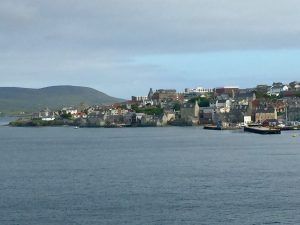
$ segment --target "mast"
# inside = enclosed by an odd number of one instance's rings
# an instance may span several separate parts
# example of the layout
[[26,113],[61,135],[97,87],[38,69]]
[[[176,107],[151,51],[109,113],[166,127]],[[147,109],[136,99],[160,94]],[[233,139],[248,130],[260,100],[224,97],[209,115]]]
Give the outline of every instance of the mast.
[[286,119],[286,124],[288,120],[288,115],[287,108],[289,107],[286,106],[285,110],[286,116],[285,121]]

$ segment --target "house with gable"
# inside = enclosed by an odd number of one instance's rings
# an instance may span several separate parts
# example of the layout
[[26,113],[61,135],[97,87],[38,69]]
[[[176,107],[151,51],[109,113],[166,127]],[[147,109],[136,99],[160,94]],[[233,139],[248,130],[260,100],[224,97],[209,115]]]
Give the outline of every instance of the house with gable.
[[156,126],[165,126],[169,124],[171,122],[175,120],[176,120],[176,113],[172,111],[166,111],[160,116],[159,117],[156,122]]
[[284,83],[278,82],[273,82],[273,83],[268,93],[269,95],[274,96],[279,96],[282,92],[287,91],[288,91],[289,87],[288,89],[288,86],[283,84]]
[[44,121],[51,121],[55,120],[55,119],[58,115],[58,113],[56,112],[52,112],[54,111],[49,110],[49,108],[46,108],[36,113],[33,113],[32,118],[33,119],[40,119]]
[[255,111],[255,122],[263,123],[266,120],[273,120],[273,119],[277,120],[277,112],[275,108],[260,108]]
[[233,105],[235,106],[240,105],[238,106],[243,106],[247,105],[247,106],[251,105],[252,101],[256,99],[256,94],[254,90],[240,90],[240,91],[234,94],[233,99]]
[[183,103],[181,106],[180,112],[181,116],[181,119],[185,121],[186,122],[194,124],[192,125],[199,124],[199,118],[200,108],[197,102],[193,103]]
[[216,112],[216,111],[215,107],[201,107],[200,110],[200,114],[199,118],[200,120],[200,124],[212,124],[214,120],[214,116]]
[[217,100],[216,103],[216,107],[218,112],[223,113],[230,112],[231,102],[231,100],[230,99],[224,100],[226,99],[220,99],[222,100]]
[[[152,100],[154,105],[161,105],[165,103],[169,103],[174,101],[178,101],[179,99],[178,95],[175,89],[159,89],[154,92],[151,99]],[[151,94],[152,93],[149,93],[149,97]]]
[[300,82],[294,81],[290,83],[289,82],[289,86],[292,92],[293,91],[299,92],[300,90]]

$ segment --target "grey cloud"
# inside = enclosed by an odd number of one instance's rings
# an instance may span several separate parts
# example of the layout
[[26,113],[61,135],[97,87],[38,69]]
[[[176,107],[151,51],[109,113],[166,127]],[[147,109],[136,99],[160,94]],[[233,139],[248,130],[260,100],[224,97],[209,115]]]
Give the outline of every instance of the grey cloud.
[[55,77],[51,82],[67,82],[69,77],[77,77],[71,81],[79,82],[82,76],[97,80],[100,75],[103,81],[114,81],[117,77],[130,86],[130,80],[135,75],[140,75],[144,77],[135,82],[140,85],[145,80],[153,82],[158,79],[167,85],[167,77],[165,82],[157,76],[164,77],[164,68],[158,68],[153,65],[136,65],[131,61],[137,57],[150,54],[195,53],[206,51],[219,51],[247,49],[269,49],[300,48],[299,38],[300,34],[300,2],[296,0],[254,0],[250,1],[234,0],[88,0],[0,0],[0,76],[10,76],[11,80],[5,83],[10,84],[24,78],[30,84],[39,84]]
[[[199,51],[236,49],[300,47],[296,37],[300,34],[299,18],[300,2],[295,0],[263,0],[242,1],[236,0],[167,0],[161,1],[155,0],[143,1],[139,0],[81,1],[70,0],[52,1],[37,1],[31,0],[17,1],[11,0],[0,3],[0,10],[7,12],[2,15],[2,23],[15,24],[22,32],[13,37],[11,41],[17,42],[20,34],[31,47],[33,42],[38,46],[53,48],[58,47],[69,51],[92,50],[124,52],[133,54],[146,53],[193,52]],[[9,31],[3,36],[10,40],[11,36]],[[17,48],[22,48],[25,43],[16,44]]]
[[12,1],[2,1],[0,4],[0,16],[1,20],[0,23],[2,26],[7,25],[13,25],[18,26],[20,22],[20,25],[27,21],[30,21],[34,16],[37,12],[35,8],[29,4],[17,4],[16,2]]

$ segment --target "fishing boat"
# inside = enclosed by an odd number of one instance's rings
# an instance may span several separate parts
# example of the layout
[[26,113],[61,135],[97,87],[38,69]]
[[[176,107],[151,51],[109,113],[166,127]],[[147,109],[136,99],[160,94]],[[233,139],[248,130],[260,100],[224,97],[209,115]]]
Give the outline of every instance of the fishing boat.
[[244,129],[245,132],[250,132],[260,134],[281,134],[281,130],[279,129],[267,127],[258,127],[254,126],[254,127],[245,126]]

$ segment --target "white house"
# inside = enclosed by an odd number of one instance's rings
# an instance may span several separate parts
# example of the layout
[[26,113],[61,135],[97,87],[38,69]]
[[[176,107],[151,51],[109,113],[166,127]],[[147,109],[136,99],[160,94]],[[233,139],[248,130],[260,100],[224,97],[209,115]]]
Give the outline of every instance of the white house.
[[185,88],[185,93],[198,93],[202,94],[209,93],[213,92],[214,89],[212,88],[205,88],[201,87],[197,87],[195,88]]
[[44,121],[51,121],[55,120],[55,112],[51,112],[47,107],[46,109],[42,110],[34,115],[34,118],[39,118],[43,120]]
[[244,125],[249,124],[252,122],[251,116],[244,116]]
[[71,107],[64,107],[62,110],[64,113],[74,115],[78,113],[78,110]]
[[217,100],[216,103],[216,107],[220,113],[223,113],[230,112],[231,102],[231,100],[227,99],[229,100]]
[[280,82],[276,83],[274,82],[270,89],[268,93],[269,95],[278,96],[279,96],[281,92],[286,91],[288,91],[288,86],[283,84]]

